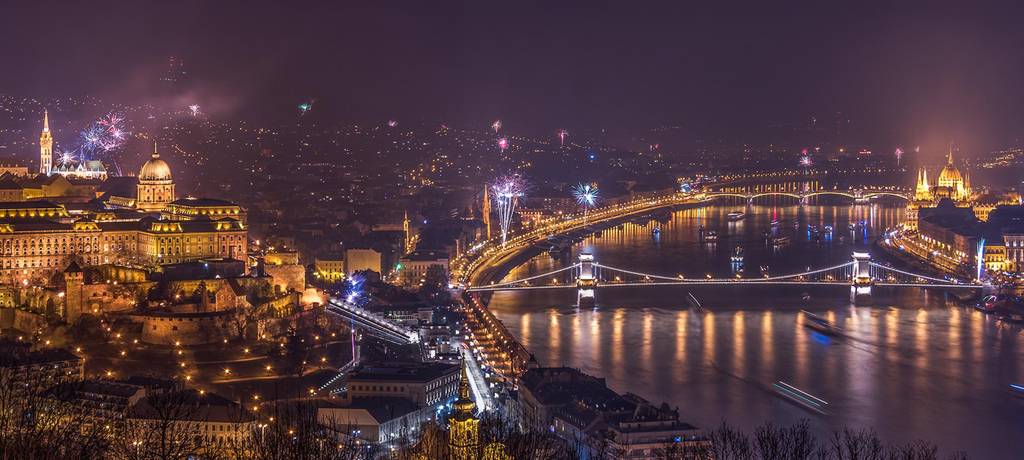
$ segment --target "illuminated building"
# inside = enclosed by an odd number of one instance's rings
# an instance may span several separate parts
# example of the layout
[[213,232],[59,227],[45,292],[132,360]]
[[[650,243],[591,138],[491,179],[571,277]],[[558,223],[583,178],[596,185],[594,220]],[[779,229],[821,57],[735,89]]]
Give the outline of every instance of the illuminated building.
[[40,164],[39,173],[49,175],[52,167],[52,152],[53,140],[48,123],[48,111],[44,111],[44,122],[42,131],[40,137]]
[[488,186],[485,186],[484,188],[482,208],[482,215],[486,228],[486,239],[489,240],[492,238],[491,213],[491,205],[489,195]]
[[170,166],[160,157],[155,144],[154,149],[150,158],[142,167],[139,174],[135,206],[141,211],[163,211],[169,203],[175,200],[175,191]]
[[403,363],[401,364],[386,364],[362,367],[349,374],[347,398],[352,399],[371,397],[394,397],[406,399],[420,406],[435,406],[446,402],[456,395],[459,387],[459,368],[454,365],[438,363]]
[[370,270],[379,274],[382,273],[382,254],[371,248],[348,248],[345,252],[343,277],[346,273],[349,276],[358,271]]
[[322,254],[316,256],[314,260],[314,274],[318,279],[329,282],[335,282],[343,280],[346,276],[345,265],[345,258],[338,254]]
[[419,286],[426,280],[426,276],[431,267],[437,266],[443,271],[445,279],[448,277],[449,269],[449,258],[448,253],[440,251],[413,251],[400,259],[400,265],[399,276],[402,284],[408,286]]
[[[972,203],[973,193],[970,187],[969,176],[962,174],[953,161],[952,148],[947,155],[947,162],[940,172],[935,184],[929,183],[928,172],[925,168],[919,168],[913,199],[907,208],[907,228],[912,229],[917,228],[920,211],[924,208],[936,207],[941,199],[950,199],[956,206],[970,207]],[[981,214],[987,216],[988,210],[982,210]]]
[[[67,349],[56,348],[32,350],[28,343],[0,343],[0,380],[9,394],[5,395],[6,401],[15,402],[26,399],[30,394],[38,393],[60,383],[80,381],[84,374],[84,360]],[[10,410],[9,406],[4,410]]]
[[[191,436],[219,449],[246,443],[254,431],[256,420],[253,414],[236,402],[212,393],[202,392],[192,389],[187,389],[174,392],[149,394],[131,407],[125,417],[131,434],[142,440],[148,440],[146,434],[161,429],[181,433],[181,436]],[[169,419],[166,414],[166,407],[180,407],[173,418]],[[197,457],[207,457],[206,453],[201,451]]]
[[452,415],[448,418],[449,428],[448,434],[449,458],[455,460],[476,460],[479,450],[479,426],[480,420],[475,416],[476,406],[471,397],[467,371],[463,366],[458,385],[458,398],[453,404],[454,410]]
[[53,139],[48,122],[48,111],[44,111],[43,128],[40,135],[40,164],[39,173],[48,176],[58,175],[69,178],[92,179],[104,180],[109,176],[102,162],[97,160],[91,160],[71,162],[63,162],[55,167],[53,163]]
[[[220,199],[187,197],[167,203],[161,214],[161,219],[172,220],[200,220],[207,219],[211,220],[234,219],[246,223],[246,212],[242,207],[232,202]],[[173,183],[171,193],[173,196]]]
[[954,167],[952,149],[951,147],[947,155],[947,162],[941,171],[938,177],[937,183],[932,192],[933,197],[937,199],[942,198],[949,198],[955,202],[962,203],[969,201],[971,197],[971,192],[969,179],[969,175],[962,175],[958,168]]
[[[168,166],[154,150],[153,158],[144,165],[138,180],[139,208],[121,207],[116,200],[78,210],[72,215],[64,205],[42,200],[0,202],[0,284],[48,284],[52,275],[67,266],[71,260],[77,260],[84,266],[112,263],[132,263],[153,266],[190,261],[206,258],[245,258],[249,249],[244,210],[235,204],[221,200],[199,199],[173,200],[174,187]],[[22,185],[23,196],[28,199],[49,193],[61,196],[96,197],[96,185],[71,183],[66,176],[41,176],[31,180],[42,179],[38,189],[27,183]],[[160,217],[135,212],[165,210]]]

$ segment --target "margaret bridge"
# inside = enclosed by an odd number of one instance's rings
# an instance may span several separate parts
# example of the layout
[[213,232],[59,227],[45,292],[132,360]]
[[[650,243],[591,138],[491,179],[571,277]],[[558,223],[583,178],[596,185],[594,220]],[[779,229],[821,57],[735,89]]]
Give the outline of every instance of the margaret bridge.
[[913,197],[912,193],[908,192],[893,190],[849,189],[847,190],[819,190],[798,192],[794,191],[771,191],[744,193],[719,191],[702,193],[706,199],[730,197],[740,198],[752,203],[756,198],[771,197],[789,197],[799,200],[801,204],[806,204],[810,198],[832,196],[853,199],[855,203],[860,204],[866,203],[875,198],[892,197],[910,201]]

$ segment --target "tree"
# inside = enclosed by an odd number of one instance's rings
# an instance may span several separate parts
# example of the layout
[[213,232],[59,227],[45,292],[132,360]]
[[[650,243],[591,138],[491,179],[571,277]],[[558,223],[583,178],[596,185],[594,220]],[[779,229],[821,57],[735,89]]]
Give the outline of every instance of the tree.
[[201,429],[204,415],[200,409],[202,395],[192,389],[167,393],[152,394],[138,403],[131,410],[131,417],[116,423],[116,432],[111,447],[111,453],[117,458],[128,460],[177,460],[199,455],[205,459],[217,459],[225,456],[225,447],[206,440],[202,435]]

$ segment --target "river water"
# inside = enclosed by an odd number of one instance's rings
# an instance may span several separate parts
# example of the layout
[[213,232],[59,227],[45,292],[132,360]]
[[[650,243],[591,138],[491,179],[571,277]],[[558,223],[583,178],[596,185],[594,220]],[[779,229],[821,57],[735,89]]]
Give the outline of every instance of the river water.
[[[1020,327],[1006,325],[962,305],[942,292],[911,288],[874,288],[872,300],[851,302],[848,288],[835,286],[665,287],[620,287],[597,290],[597,308],[576,309],[574,290],[498,292],[489,306],[544,366],[569,366],[606,379],[611,388],[677,406],[684,421],[710,428],[724,421],[748,430],[765,421],[792,423],[807,418],[820,433],[847,428],[873,427],[889,443],[923,439],[938,444],[942,452],[965,450],[975,459],[1024,458],[1024,400],[1011,394],[1008,384],[1024,382]],[[865,250],[873,237],[903,219],[903,208],[879,206],[751,206],[742,222],[728,222],[727,212],[744,207],[737,205],[675,211],[668,222],[627,223],[590,237],[573,248],[573,253],[556,259],[544,253],[512,271],[505,279],[517,279],[571,264],[582,249],[592,253],[601,264],[669,276],[731,276],[736,270],[730,260],[736,246],[744,247],[743,276],[759,276],[763,267],[773,276],[848,262],[854,249]],[[771,384],[782,380],[828,402],[823,415],[776,395]],[[802,326],[801,308],[826,317],[845,329],[846,337],[829,338]],[[778,219],[777,233],[791,237],[791,244],[776,248],[766,244],[763,232],[772,228],[771,220]],[[700,244],[699,227],[719,231],[720,241],[715,245]],[[697,312],[686,299],[689,291],[708,312]],[[817,226],[820,234],[807,233],[808,226]],[[834,228],[830,236],[824,232],[826,224]]]

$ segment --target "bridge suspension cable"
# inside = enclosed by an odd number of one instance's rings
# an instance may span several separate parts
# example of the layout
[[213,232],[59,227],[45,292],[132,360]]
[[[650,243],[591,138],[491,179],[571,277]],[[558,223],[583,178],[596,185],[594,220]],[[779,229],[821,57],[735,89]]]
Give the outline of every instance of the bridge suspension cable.
[[[808,276],[822,273],[843,268],[847,268],[852,266],[854,262],[847,262],[842,264],[830,267],[823,268],[800,273],[781,275],[770,277],[740,279],[744,282],[760,282],[777,281]],[[684,278],[664,276],[633,271],[601,264],[595,262],[594,265],[603,269],[654,279],[658,279],[675,282],[684,281]],[[731,277],[727,279],[710,279],[704,280],[694,279],[691,281],[725,281],[734,282],[741,281]]]
[[556,274],[570,270],[579,268],[580,263],[575,264],[545,273],[536,275],[521,279],[510,281],[480,286],[478,288],[497,288],[510,285],[528,282],[535,279],[547,277]]
[[870,262],[869,265],[874,268],[898,273],[908,276],[938,283],[948,285],[960,285],[965,284],[949,280],[914,273],[878,264],[874,262]]

